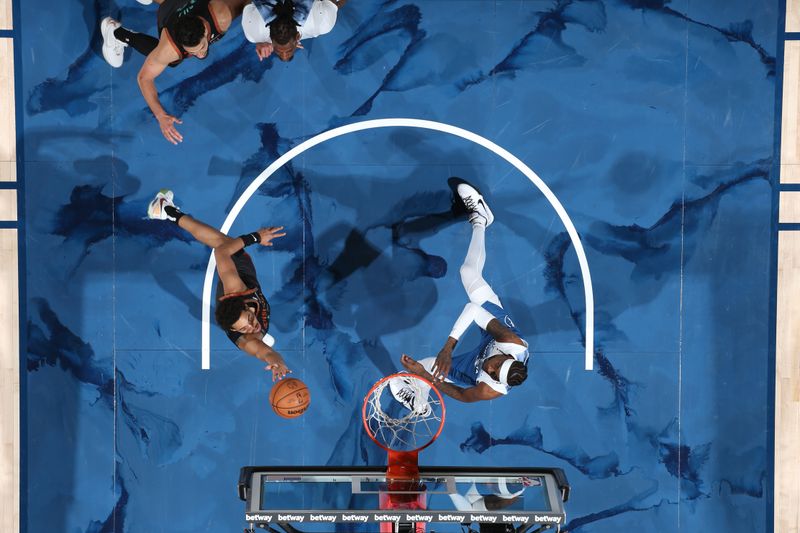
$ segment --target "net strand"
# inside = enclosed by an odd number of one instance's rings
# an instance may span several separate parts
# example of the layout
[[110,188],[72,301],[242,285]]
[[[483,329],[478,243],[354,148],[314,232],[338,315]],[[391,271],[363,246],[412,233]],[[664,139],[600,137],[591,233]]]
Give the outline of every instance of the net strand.
[[[397,417],[392,416],[385,412],[381,405],[381,398],[389,384],[389,379],[376,387],[368,399],[365,417],[374,437],[383,443],[386,447],[400,451],[409,451],[420,448],[419,442],[424,438],[429,439],[423,444],[427,445],[435,436],[442,422],[442,413],[443,407],[438,397],[431,393],[430,387],[417,379],[404,380],[405,385],[411,387],[416,403],[412,403],[410,408],[406,405],[407,412],[403,416]],[[432,430],[431,425],[433,421],[436,429]]]

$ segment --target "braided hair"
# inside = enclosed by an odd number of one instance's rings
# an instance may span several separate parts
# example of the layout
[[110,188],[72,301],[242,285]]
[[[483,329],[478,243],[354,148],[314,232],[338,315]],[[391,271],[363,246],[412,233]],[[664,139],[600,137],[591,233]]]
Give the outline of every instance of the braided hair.
[[297,34],[297,24],[294,18],[295,8],[293,0],[278,0],[273,7],[273,11],[276,16],[269,24],[271,42],[281,45],[288,44]]
[[512,387],[518,386],[522,384],[527,378],[527,367],[522,363],[518,361],[514,361],[511,365],[508,372],[507,380],[507,384]]

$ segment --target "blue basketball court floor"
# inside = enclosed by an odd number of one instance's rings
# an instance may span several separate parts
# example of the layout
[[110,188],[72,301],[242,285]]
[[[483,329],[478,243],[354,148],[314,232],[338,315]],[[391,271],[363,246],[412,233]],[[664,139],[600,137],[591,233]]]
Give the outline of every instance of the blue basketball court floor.
[[[376,380],[400,369],[399,355],[435,356],[467,300],[458,276],[471,234],[465,218],[453,216],[447,179],[455,175],[481,187],[497,219],[487,231],[486,277],[531,345],[530,378],[505,398],[474,404],[447,403],[447,421],[440,439],[421,454],[421,464],[445,466],[558,466],[573,485],[566,528],[570,532],[654,531],[767,531],[771,516],[770,303],[771,298],[776,80],[779,2],[741,0],[350,1],[329,34],[307,41],[292,62],[259,61],[237,21],[204,61],[189,60],[157,79],[163,106],[181,119],[182,145],[165,142],[135,83],[143,59],[128,49],[123,67],[113,70],[102,60],[99,21],[109,14],[142,31],[155,32],[155,8],[129,0],[20,1],[21,69],[17,86],[23,105],[27,329],[26,436],[27,531],[170,533],[242,530],[242,506],[234,489],[241,465],[380,465],[386,457],[361,431],[363,395]],[[272,311],[270,331],[293,373],[311,389],[311,408],[292,421],[277,417],[266,402],[272,382],[262,363],[237,350],[214,324],[210,331],[210,370],[202,369],[202,292],[210,251],[170,223],[145,219],[148,202],[160,188],[174,189],[177,206],[214,227],[221,227],[239,198],[249,195],[229,232],[235,236],[268,225],[284,225],[288,236],[251,252]],[[537,174],[563,206],[586,252],[594,298],[593,370],[585,370],[586,283],[573,242],[550,201],[517,167],[479,143],[441,130],[399,125],[344,134],[299,153],[249,194],[246,190],[269,165],[291,149],[335,127],[385,118],[426,120],[470,131],[506,150]]]

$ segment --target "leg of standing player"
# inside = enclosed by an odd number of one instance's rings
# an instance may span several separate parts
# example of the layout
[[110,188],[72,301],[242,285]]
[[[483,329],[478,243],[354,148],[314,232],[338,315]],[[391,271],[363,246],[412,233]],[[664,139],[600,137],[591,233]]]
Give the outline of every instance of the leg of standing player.
[[457,189],[458,193],[465,205],[471,212],[469,216],[469,221],[472,227],[472,234],[468,250],[464,262],[460,268],[460,275],[462,283],[471,302],[480,305],[488,301],[502,307],[499,298],[483,277],[482,273],[486,259],[485,240],[486,228],[493,222],[494,218],[491,212],[481,196],[476,189],[465,183],[461,183]]

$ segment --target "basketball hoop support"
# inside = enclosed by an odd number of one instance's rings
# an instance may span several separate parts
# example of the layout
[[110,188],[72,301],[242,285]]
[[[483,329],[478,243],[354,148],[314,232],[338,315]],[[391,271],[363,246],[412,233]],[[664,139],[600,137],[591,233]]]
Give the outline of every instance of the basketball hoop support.
[[387,472],[386,476],[388,481],[395,481],[414,480],[419,478],[419,473],[418,458],[419,450],[409,451],[402,451],[388,450],[387,468]]
[[[366,432],[376,444],[387,451],[386,491],[379,494],[380,509],[401,511],[425,510],[427,506],[426,489],[420,482],[418,459],[419,452],[435,441],[441,433],[445,418],[445,409],[441,394],[431,382],[414,374],[400,373],[380,379],[365,396],[362,412],[362,418]],[[405,385],[422,392],[423,397],[417,398],[426,408],[415,408],[419,403],[404,404],[410,413],[398,418],[393,417],[384,412],[381,403],[381,396],[390,384],[389,380],[402,380]],[[380,533],[394,533],[403,532],[424,533],[426,524],[413,522],[381,522]],[[420,444],[414,432],[417,427],[424,428]],[[423,420],[435,420],[433,428]],[[407,437],[412,433],[413,439]]]

